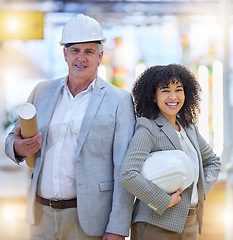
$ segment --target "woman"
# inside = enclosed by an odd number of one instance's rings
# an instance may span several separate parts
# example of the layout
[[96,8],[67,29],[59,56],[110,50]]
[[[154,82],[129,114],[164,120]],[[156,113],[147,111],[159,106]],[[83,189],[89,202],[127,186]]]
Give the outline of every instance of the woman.
[[[219,159],[199,133],[195,123],[199,109],[200,95],[200,87],[193,73],[183,66],[175,64],[171,64],[166,66],[154,66],[146,70],[138,79],[133,88],[133,94],[136,112],[137,117],[138,117],[134,135],[129,146],[122,168],[120,179],[120,183],[130,192],[136,197],[131,229],[131,240],[168,240],[172,239],[193,240],[198,239],[198,233],[201,233],[203,213],[203,203],[217,179],[220,169],[220,164]],[[152,152],[177,149],[184,151],[193,162],[195,175],[193,184],[189,187],[185,189],[181,188],[172,194],[168,194],[161,189],[155,184],[143,177],[140,172],[145,159]]]

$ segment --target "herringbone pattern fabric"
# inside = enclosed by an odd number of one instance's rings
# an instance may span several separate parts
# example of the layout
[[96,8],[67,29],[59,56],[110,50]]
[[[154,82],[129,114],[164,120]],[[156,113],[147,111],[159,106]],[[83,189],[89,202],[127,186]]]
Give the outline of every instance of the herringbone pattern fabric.
[[[126,189],[137,197],[133,215],[133,222],[146,222],[168,230],[180,233],[183,231],[185,225],[188,212],[190,206],[193,184],[183,192],[181,196],[182,200],[176,205],[171,208],[166,209],[170,201],[171,197],[150,181],[142,177],[140,173],[142,165],[148,154],[155,151],[172,150],[177,149],[182,150],[178,137],[174,129],[168,121],[161,115],[155,120],[150,120],[142,117],[138,119],[134,136],[129,146],[122,168],[120,182]],[[198,186],[199,206],[198,218],[201,230],[203,211],[203,203],[206,196],[211,190],[218,177],[220,166],[219,158],[214,154],[211,148],[199,134],[195,125],[194,125],[189,128],[185,128],[186,134],[197,151],[199,160],[199,177]]]

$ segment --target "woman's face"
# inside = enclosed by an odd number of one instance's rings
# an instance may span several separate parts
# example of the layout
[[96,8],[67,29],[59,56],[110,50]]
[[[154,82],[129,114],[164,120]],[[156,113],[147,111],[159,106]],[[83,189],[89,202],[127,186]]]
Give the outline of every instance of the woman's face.
[[157,88],[155,98],[155,100],[160,111],[162,115],[168,119],[169,120],[174,121],[176,118],[177,113],[179,112],[183,105],[185,100],[185,96],[183,86],[179,81],[175,81],[174,84],[171,80],[170,83],[166,86],[162,86]]

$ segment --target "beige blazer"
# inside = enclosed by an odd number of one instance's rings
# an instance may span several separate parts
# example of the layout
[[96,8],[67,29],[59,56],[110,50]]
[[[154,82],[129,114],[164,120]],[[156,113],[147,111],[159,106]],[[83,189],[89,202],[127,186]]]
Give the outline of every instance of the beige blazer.
[[[137,121],[135,133],[129,146],[122,168],[120,176],[120,182],[126,189],[137,197],[134,208],[133,218],[132,222],[146,222],[171,231],[182,233],[184,228],[191,200],[193,185],[186,189],[181,195],[182,200],[176,205],[170,208],[166,208],[171,200],[170,196],[150,181],[142,177],[140,173],[142,165],[149,153],[157,151],[170,150],[179,149],[177,150],[182,150],[178,136],[174,129],[164,116],[160,114],[158,118],[153,121],[143,117],[138,119]],[[200,233],[201,232],[203,213],[203,205],[204,201],[211,190],[218,177],[220,169],[220,162],[218,157],[213,152],[211,148],[201,136],[198,131],[196,126],[192,125],[191,127],[185,129],[187,135],[197,152],[199,161],[199,178],[197,188],[198,186],[199,209],[198,216]]]

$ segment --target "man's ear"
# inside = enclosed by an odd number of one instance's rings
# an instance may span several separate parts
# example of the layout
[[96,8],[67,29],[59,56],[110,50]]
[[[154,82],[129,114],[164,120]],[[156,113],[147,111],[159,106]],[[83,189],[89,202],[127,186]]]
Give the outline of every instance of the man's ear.
[[99,52],[99,59],[98,66],[99,66],[102,60],[103,56],[103,50],[100,54]]

